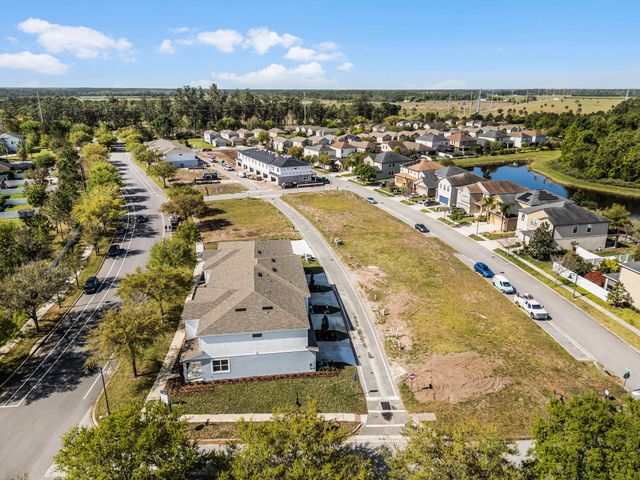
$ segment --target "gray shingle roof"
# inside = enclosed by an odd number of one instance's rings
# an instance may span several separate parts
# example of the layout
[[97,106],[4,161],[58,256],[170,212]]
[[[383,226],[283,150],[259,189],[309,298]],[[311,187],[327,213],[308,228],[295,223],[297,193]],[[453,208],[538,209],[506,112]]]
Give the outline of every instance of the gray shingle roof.
[[414,160],[404,155],[391,151],[387,152],[377,153],[373,158],[374,162],[379,164],[390,163],[404,163],[413,162]]
[[309,324],[305,299],[310,295],[300,258],[292,252],[291,241],[285,240],[248,242],[222,242],[216,252],[205,257],[203,270],[209,277],[208,282],[198,288],[190,301],[186,302],[183,312],[183,320],[199,320],[197,336],[309,328]]
[[522,209],[521,212],[528,214],[539,211],[544,211],[548,217],[551,224],[555,226],[602,223],[610,221],[606,218],[589,211],[579,206],[568,200],[563,201],[530,207]]

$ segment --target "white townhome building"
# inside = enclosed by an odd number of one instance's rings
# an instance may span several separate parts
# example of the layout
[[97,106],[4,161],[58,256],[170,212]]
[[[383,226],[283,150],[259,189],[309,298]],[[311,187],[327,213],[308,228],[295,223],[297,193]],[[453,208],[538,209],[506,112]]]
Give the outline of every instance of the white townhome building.
[[310,182],[315,180],[315,175],[312,171],[310,164],[302,161],[290,156],[277,154],[270,151],[254,148],[237,151],[236,164],[238,166],[247,172],[280,185],[293,182],[300,183]]
[[308,315],[310,294],[300,258],[293,253],[290,240],[248,242],[242,241],[222,242],[216,251],[206,252],[203,267],[203,282],[185,304],[183,319],[185,323],[186,341],[180,357],[184,379],[188,382],[204,381],[281,374],[291,374],[315,371],[318,348]]
[[194,150],[183,145],[164,139],[158,139],[148,143],[149,148],[157,152],[161,156],[163,160],[171,163],[179,168],[188,168],[197,166],[199,162],[197,158]]

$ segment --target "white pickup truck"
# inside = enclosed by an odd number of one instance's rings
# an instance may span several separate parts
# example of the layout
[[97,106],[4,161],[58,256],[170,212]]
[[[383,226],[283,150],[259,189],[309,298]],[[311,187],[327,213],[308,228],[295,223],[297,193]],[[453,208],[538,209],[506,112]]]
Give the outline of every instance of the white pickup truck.
[[531,294],[525,293],[520,294],[516,294],[514,301],[516,305],[524,310],[532,319],[541,320],[549,319],[551,317],[548,313],[540,303],[535,300]]

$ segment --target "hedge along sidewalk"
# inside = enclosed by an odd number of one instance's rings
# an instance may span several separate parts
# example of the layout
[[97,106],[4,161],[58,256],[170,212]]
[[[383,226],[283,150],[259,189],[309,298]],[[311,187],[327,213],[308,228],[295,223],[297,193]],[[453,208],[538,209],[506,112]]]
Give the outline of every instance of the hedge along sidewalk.
[[[640,337],[640,329],[628,323],[604,307],[598,304],[586,296],[581,294],[580,296],[572,298],[581,300],[605,315],[621,326]],[[554,284],[559,281],[555,277],[546,272],[530,262],[515,254],[508,253],[502,249],[493,250],[506,259],[511,261],[515,265],[530,275],[530,273],[523,269],[516,263],[511,260],[515,259],[549,280],[554,282]],[[561,280],[557,285],[573,295],[573,284],[568,285]],[[617,336],[619,336],[614,332],[610,332]],[[584,312],[591,316],[588,312]]]

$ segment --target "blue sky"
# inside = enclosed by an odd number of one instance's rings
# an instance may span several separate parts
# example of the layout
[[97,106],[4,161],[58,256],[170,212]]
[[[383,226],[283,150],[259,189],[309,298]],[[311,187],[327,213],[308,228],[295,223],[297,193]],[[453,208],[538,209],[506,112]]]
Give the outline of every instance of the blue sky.
[[640,13],[640,1],[599,2],[587,0],[566,2],[540,0],[536,2],[493,1],[413,2],[366,1],[280,2],[276,1],[200,2],[185,0],[178,2],[138,0],[98,2],[93,1],[15,1],[0,15],[0,86],[175,87],[188,84],[207,86],[213,81],[223,88],[382,88],[387,89],[464,88],[640,88],[640,37],[636,26]]

